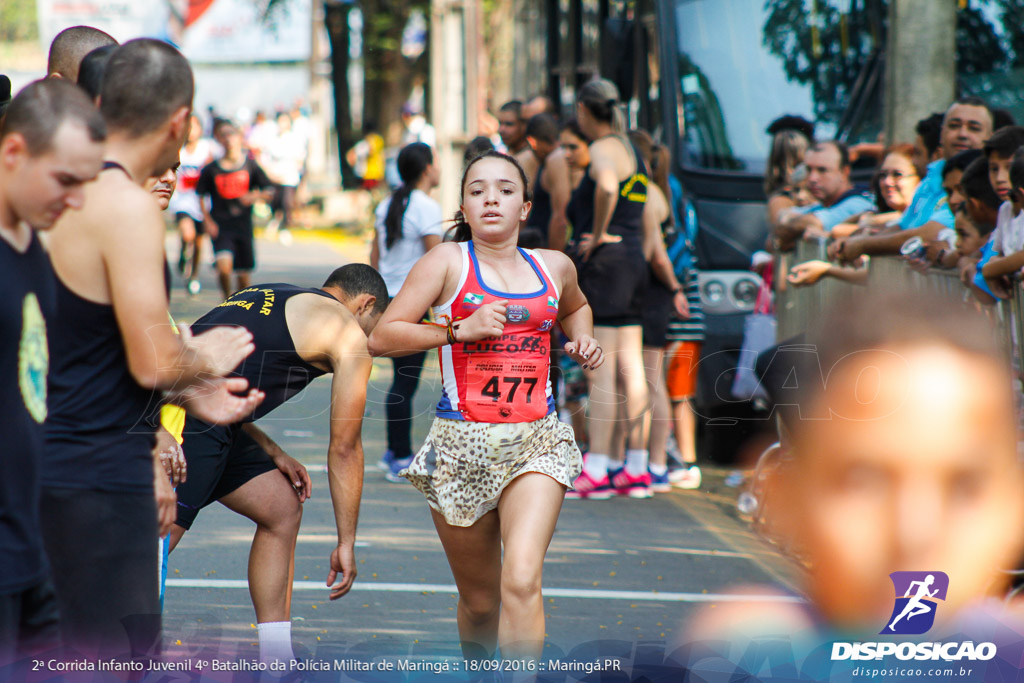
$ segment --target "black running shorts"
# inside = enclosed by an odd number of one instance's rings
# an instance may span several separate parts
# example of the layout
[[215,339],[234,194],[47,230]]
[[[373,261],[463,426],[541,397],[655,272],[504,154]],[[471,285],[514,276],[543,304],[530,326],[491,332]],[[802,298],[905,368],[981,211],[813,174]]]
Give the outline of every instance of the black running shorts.
[[241,425],[217,426],[209,424],[187,415],[184,429],[182,447],[187,461],[187,479],[177,487],[178,509],[177,524],[186,529],[190,528],[200,509],[227,495],[261,474],[277,469],[267,454],[243,429]]

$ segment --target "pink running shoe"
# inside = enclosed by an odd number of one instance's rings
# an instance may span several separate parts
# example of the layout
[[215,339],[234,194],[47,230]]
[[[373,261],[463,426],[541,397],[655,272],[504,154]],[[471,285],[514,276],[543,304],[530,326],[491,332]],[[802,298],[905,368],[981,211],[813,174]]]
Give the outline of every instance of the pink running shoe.
[[607,475],[598,479],[592,478],[584,469],[574,482],[573,489],[566,491],[566,499],[578,499],[605,500],[611,498],[613,493],[609,479]]
[[635,476],[630,474],[624,467],[614,473],[611,478],[612,485],[618,495],[638,499],[651,498],[653,494],[651,488],[651,476],[648,470],[642,474]]

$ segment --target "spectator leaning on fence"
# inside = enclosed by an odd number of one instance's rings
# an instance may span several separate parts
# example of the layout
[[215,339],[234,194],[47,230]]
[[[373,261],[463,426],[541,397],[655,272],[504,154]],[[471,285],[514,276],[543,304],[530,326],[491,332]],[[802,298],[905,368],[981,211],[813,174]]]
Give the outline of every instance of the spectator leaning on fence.
[[865,254],[896,254],[904,242],[914,236],[920,236],[925,239],[933,239],[943,228],[952,228],[954,223],[953,215],[946,203],[946,195],[942,185],[942,173],[946,162],[959,152],[969,149],[980,149],[984,141],[990,137],[993,129],[993,117],[988,105],[980,98],[967,98],[956,101],[944,115],[941,137],[942,158],[930,164],[928,170],[900,224],[900,232],[886,235],[854,237],[834,242],[829,249],[830,258],[840,258],[847,262]]
[[813,145],[805,156],[804,162],[808,169],[808,188],[818,202],[802,209],[796,209],[781,218],[775,233],[780,247],[787,250],[800,237],[825,236],[838,224],[852,217],[874,209],[874,204],[870,197],[854,187],[850,180],[850,163],[846,145],[837,141],[825,141]]
[[[970,149],[958,153],[946,162],[943,168],[942,184],[946,197],[946,204],[954,216],[966,199],[963,187],[963,179],[967,177],[967,169],[973,166],[973,171],[969,178],[974,196],[979,199],[993,197],[998,210],[999,200],[992,189],[989,180],[987,163],[980,149]],[[939,235],[926,243],[927,249],[922,261],[924,265],[952,268],[959,264],[954,255],[953,245],[946,231],[940,231]],[[994,227],[994,216],[991,223]]]
[[[942,183],[946,194],[949,208],[955,214],[959,207],[965,200],[962,181],[967,169],[981,158],[980,166],[984,184],[993,195],[988,176],[987,162],[983,157],[981,150],[971,150],[960,152],[946,162],[943,171]],[[1000,201],[997,196],[996,210]]]
[[915,162],[916,157],[913,145],[906,143],[895,145],[884,151],[882,164],[871,181],[872,190],[875,195],[876,211],[864,213],[836,226],[830,233],[833,238],[846,237],[858,231],[869,234],[875,234],[883,229],[892,227],[900,221],[904,212],[908,208],[924,174],[924,167],[919,167]]
[[990,234],[997,224],[998,211],[1002,201],[990,183],[987,171],[986,162],[982,157],[971,162],[963,172],[959,183],[950,200],[951,205],[958,209],[962,206],[974,223],[986,226],[985,234]]
[[787,129],[777,132],[772,139],[772,146],[765,174],[764,191],[768,201],[768,216],[772,226],[777,227],[780,218],[786,210],[800,205],[795,198],[797,169],[802,168],[806,180],[806,169],[803,165],[803,160],[807,150],[811,143],[801,131]]
[[997,223],[998,211],[1002,201],[990,183],[987,160],[979,154],[963,172],[956,190],[950,197],[950,203],[958,213],[962,209],[971,221],[985,237],[980,248],[975,249],[973,253],[959,249],[962,253],[956,263],[960,279],[982,304],[992,305],[997,298],[979,271],[978,264],[991,258],[994,246],[992,238],[992,233]]
[[1008,294],[999,282],[992,280],[998,275],[1002,275],[1006,263],[997,263],[986,272],[985,268],[991,262],[1019,251],[1024,245],[1024,226],[1018,218],[1022,205],[1011,198],[1012,182],[1010,176],[1010,167],[1015,153],[1024,143],[1024,127],[1009,126],[992,135],[986,142],[983,149],[987,164],[987,172],[990,185],[1002,203],[999,207],[991,239],[977,266],[977,271],[984,275],[975,274],[975,286],[994,298],[1006,298]]
[[[994,224],[975,220],[965,203],[955,215],[956,223],[957,244],[955,253],[960,262],[976,264],[978,254],[989,240]],[[989,305],[994,303],[994,299],[974,283],[973,278],[966,280],[961,275],[961,281],[965,282],[967,286],[978,300]]]
[[[961,262],[965,255],[972,258],[975,265],[980,258],[982,248],[988,240],[996,224],[996,217],[1000,202],[999,197],[992,188],[989,180],[986,160],[979,155],[960,173],[950,173],[947,177],[958,175],[957,182],[949,185],[948,202],[955,216],[961,212],[965,212],[972,225],[976,225],[986,237],[974,249],[961,253],[956,244],[949,242],[949,238],[939,239],[928,245],[927,262],[942,268],[958,268],[966,264]],[[968,155],[970,151],[956,156]]]
[[1012,186],[1009,193],[1009,201],[1004,203],[999,210],[999,216],[992,238],[994,254],[987,264],[980,264],[984,276],[987,280],[1016,273],[1024,267],[1024,150],[1018,150],[1013,158],[1009,173]]
[[[899,221],[910,202],[920,181],[921,171],[914,163],[913,146],[908,144],[894,145],[885,153],[882,165],[875,177],[877,212],[865,212],[857,220],[839,224],[832,230],[832,235],[850,234],[858,230],[867,234],[874,234]],[[811,260],[796,265],[788,272],[787,281],[795,286],[813,285],[826,276],[857,284],[866,284],[867,271],[863,264],[855,268],[842,266],[821,260]]]

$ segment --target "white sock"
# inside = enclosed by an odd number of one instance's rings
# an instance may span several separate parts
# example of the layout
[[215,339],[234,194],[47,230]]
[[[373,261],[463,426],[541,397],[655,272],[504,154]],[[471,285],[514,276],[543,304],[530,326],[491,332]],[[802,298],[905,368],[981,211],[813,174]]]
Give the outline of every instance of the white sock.
[[600,479],[607,476],[609,457],[605,454],[588,453],[583,464],[584,470],[592,479]]
[[268,664],[273,661],[289,662],[295,659],[292,647],[291,630],[291,621],[269,622],[257,624],[261,661]]
[[652,474],[660,476],[664,476],[668,471],[667,465],[657,465],[653,463],[649,463],[649,468]]
[[647,473],[649,453],[647,449],[627,449],[626,454],[625,467],[627,472],[632,476],[638,476]]

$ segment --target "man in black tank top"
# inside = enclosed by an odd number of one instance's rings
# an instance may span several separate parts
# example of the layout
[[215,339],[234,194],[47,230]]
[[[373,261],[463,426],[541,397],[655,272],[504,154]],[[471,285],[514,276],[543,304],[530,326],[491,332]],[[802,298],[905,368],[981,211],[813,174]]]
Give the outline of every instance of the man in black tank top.
[[190,416],[186,421],[183,448],[188,465],[188,479],[178,487],[178,515],[171,537],[172,550],[191,526],[200,509],[217,501],[257,523],[249,565],[249,581],[257,619],[262,660],[292,660],[290,629],[290,587],[303,501],[310,495],[310,480],[305,469],[252,423],[296,395],[318,376],[333,372],[328,471],[339,541],[330,558],[331,600],[348,593],[356,574],[354,544],[363,473],[361,425],[372,360],[367,350],[367,338],[390,300],[382,277],[370,265],[350,264],[334,271],[320,290],[279,283],[253,286],[237,292],[196,322],[194,329],[212,325],[237,325],[251,330],[257,350],[231,372],[265,393],[265,401],[239,424],[217,427]]
[[[539,164],[537,175],[532,185],[533,205],[520,236],[520,245],[529,248],[548,248],[560,251],[565,249],[567,238],[567,224],[566,211],[571,195],[570,171],[564,152],[559,145],[559,127],[554,117],[543,112],[531,118],[527,124],[526,132],[527,140]],[[523,244],[524,236],[533,236],[535,243]]]
[[[57,314],[49,325],[50,365],[40,508],[43,541],[52,570],[64,643],[88,658],[151,657],[159,653],[161,634],[156,538],[170,529],[176,508],[173,490],[153,448],[156,425],[145,419],[166,391],[185,407],[219,421],[231,421],[251,412],[260,398],[255,391],[241,398],[230,393],[245,389],[245,380],[222,378],[252,351],[251,335],[243,329],[224,328],[193,337],[175,335],[168,321],[165,281],[164,222],[154,198],[143,186],[148,178],[161,175],[175,163],[188,127],[194,86],[189,62],[173,47],[160,41],[141,39],[116,48],[106,65],[99,108],[108,132],[104,154],[109,166],[86,188],[78,209],[55,222],[47,244],[56,277]],[[63,182],[61,175],[46,182]]]
[[51,265],[35,231],[49,229],[66,207],[80,204],[83,185],[95,178],[101,167],[105,129],[102,119],[78,86],[52,79],[27,86],[10,104],[0,145],[0,223],[0,284],[5,294],[0,300],[0,413],[3,417],[3,475],[0,479],[0,670],[19,657],[37,654],[59,641],[57,604],[42,543],[39,472],[47,407],[47,379],[49,368],[48,328],[55,316],[55,285]]

